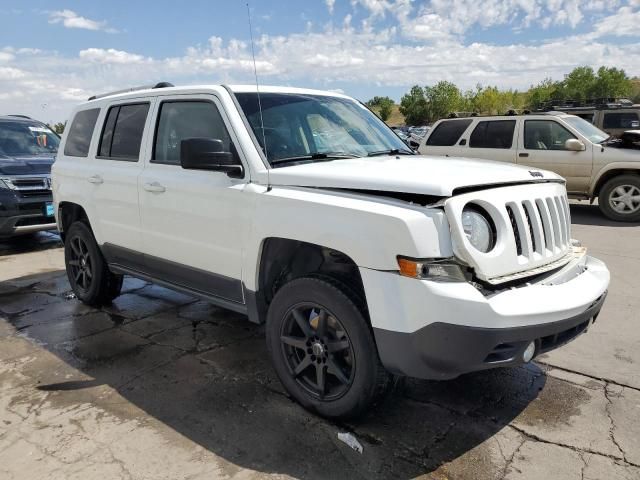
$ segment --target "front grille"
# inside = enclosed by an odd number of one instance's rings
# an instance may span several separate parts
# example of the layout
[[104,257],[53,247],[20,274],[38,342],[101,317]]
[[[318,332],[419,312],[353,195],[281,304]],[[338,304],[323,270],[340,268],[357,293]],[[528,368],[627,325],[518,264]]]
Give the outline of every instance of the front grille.
[[16,191],[21,198],[27,198],[37,196],[51,195],[51,186],[49,176],[36,176],[34,177],[14,177],[2,178],[3,182],[12,190]]
[[19,194],[21,198],[27,198],[52,195],[51,194],[51,190],[45,189],[38,190],[22,191],[21,190]]
[[[472,268],[476,277],[481,281],[495,285],[540,274],[566,264],[572,257],[569,205],[567,201],[566,190],[563,184],[558,182],[545,182],[495,188],[475,191],[454,196],[446,200],[444,205],[451,231],[454,255]],[[461,220],[464,209],[472,206],[478,206],[491,216],[496,233],[495,247],[489,252],[482,252],[473,247],[468,240]]]
[[509,202],[505,205],[509,218],[518,256],[523,256],[525,261],[554,256],[559,253],[567,250],[570,245],[570,218],[568,202],[565,196],[529,199],[518,202]]

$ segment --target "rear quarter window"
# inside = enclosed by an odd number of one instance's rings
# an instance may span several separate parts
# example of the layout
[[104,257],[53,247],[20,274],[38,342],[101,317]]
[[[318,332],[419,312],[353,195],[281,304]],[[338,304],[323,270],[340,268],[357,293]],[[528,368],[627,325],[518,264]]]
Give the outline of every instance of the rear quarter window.
[[614,113],[605,113],[603,121],[603,128],[607,129],[612,128],[633,128],[633,122],[639,121],[638,113],[634,112],[616,112]]
[[448,120],[441,123],[436,127],[427,140],[426,144],[434,146],[453,146],[471,123],[472,123],[472,119],[461,119],[459,120]]
[[83,157],[87,157],[89,150],[91,140],[96,123],[100,110],[99,108],[84,110],[77,112],[71,124],[65,145],[64,154],[68,156]]
[[512,146],[516,120],[498,120],[496,121],[483,121],[479,122],[471,134],[469,144],[470,148],[481,148],[510,149]]

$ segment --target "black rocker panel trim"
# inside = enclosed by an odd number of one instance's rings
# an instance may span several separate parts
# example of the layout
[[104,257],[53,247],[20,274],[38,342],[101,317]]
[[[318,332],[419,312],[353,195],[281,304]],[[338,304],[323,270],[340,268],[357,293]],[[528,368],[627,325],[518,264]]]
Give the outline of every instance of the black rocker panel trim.
[[246,313],[243,297],[243,286],[241,280],[235,279],[184,265],[111,244],[106,243],[100,247],[111,270],[132,275],[150,281],[184,291],[188,291],[193,294],[202,297],[213,298],[238,305]]

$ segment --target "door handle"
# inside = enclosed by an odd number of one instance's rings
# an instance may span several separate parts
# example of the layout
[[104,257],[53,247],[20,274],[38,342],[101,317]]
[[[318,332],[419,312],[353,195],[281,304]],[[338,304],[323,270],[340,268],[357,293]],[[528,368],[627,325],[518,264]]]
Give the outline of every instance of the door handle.
[[528,157],[529,155],[529,153],[525,153],[527,152],[523,153],[519,153],[519,155],[517,156],[522,157]]
[[152,182],[150,183],[144,183],[143,187],[145,191],[160,193],[165,192],[166,188],[164,186],[157,182]]
[[95,184],[101,184],[105,181],[103,179],[100,175],[94,175],[87,178],[88,182]]

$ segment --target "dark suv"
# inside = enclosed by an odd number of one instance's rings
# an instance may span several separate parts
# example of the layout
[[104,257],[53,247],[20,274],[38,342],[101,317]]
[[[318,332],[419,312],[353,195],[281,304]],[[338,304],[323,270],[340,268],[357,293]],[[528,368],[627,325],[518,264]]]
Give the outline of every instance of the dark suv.
[[56,226],[53,212],[50,173],[60,140],[59,136],[44,124],[24,116],[16,115],[0,116],[0,238],[6,238],[22,234],[45,230],[55,230]]

